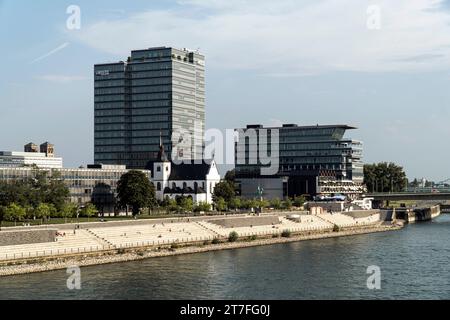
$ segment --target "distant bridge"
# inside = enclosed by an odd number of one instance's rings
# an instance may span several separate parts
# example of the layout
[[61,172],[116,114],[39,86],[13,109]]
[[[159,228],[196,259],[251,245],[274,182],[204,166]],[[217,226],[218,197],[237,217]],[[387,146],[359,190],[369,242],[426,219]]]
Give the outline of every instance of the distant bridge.
[[404,192],[402,193],[378,193],[366,194],[366,197],[374,198],[375,201],[391,201],[414,200],[434,200],[438,201],[443,200],[450,200],[450,192],[431,192],[427,193],[423,192],[419,192],[415,193],[411,192]]

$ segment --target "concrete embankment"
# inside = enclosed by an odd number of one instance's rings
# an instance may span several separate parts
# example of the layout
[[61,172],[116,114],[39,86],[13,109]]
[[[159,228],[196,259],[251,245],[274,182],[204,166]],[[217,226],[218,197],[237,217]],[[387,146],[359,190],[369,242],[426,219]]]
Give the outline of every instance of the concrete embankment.
[[401,229],[401,225],[381,225],[376,225],[343,229],[343,230],[335,232],[331,231],[321,232],[307,232],[299,234],[294,234],[290,237],[285,238],[279,237],[262,238],[251,241],[249,238],[243,238],[236,242],[225,242],[217,244],[205,243],[193,243],[178,247],[169,246],[129,248],[86,254],[47,258],[37,258],[33,260],[13,261],[3,263],[0,267],[0,276],[6,276],[22,274],[33,273],[64,269],[74,266],[80,267],[131,261],[139,260],[151,258],[187,254],[199,253],[211,251],[235,249],[239,248],[288,243],[292,242],[358,235],[377,232],[391,231]]
[[392,212],[392,215],[395,215],[394,219],[399,219],[403,220],[407,223],[411,223],[421,221],[428,221],[433,219],[437,217],[441,214],[441,208],[440,204],[435,206],[426,207],[418,208],[400,208],[395,210],[395,212]]

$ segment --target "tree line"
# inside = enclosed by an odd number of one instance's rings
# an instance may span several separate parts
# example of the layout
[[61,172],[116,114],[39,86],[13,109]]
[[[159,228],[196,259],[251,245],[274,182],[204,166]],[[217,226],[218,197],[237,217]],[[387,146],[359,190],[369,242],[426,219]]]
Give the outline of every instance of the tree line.
[[36,169],[32,178],[7,182],[5,181],[0,181],[0,222],[7,221],[17,222],[27,220],[39,220],[44,221],[53,218],[63,218],[68,219],[77,216],[93,217],[97,211],[94,205],[89,204],[81,208],[74,204],[69,202],[69,190],[62,180],[59,172],[54,172],[50,177],[47,171],[40,171]]

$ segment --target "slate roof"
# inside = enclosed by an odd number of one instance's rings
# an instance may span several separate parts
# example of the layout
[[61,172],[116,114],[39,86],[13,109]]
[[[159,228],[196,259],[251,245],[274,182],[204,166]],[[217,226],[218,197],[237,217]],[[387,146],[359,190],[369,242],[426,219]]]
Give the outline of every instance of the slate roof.
[[197,190],[194,190],[194,189],[190,187],[184,188],[178,188],[180,187],[174,188],[168,188],[168,187],[164,189],[164,194],[199,194],[206,193],[204,189],[200,187],[197,188]]
[[201,164],[181,164],[177,165],[172,163],[171,168],[171,172],[169,180],[205,180],[206,176],[209,172],[210,164],[204,162]]

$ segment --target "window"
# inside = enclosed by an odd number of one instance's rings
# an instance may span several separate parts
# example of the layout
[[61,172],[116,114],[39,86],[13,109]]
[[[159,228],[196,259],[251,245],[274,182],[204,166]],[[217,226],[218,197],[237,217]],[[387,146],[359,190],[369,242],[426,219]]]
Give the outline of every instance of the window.
[[161,172],[161,167],[159,165],[157,168],[157,172]]
[[187,184],[185,181],[183,184],[183,189],[187,188]]
[[194,184],[194,189],[196,192],[198,188],[198,184],[196,181]]
[[157,191],[161,191],[161,184],[159,181],[157,184]]

